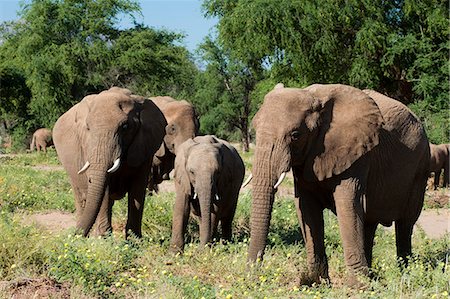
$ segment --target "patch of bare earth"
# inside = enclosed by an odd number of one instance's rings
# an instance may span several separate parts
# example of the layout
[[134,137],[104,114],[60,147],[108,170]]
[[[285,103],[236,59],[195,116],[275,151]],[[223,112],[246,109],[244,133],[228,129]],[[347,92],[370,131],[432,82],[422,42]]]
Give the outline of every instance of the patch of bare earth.
[[49,171],[60,171],[64,170],[63,166],[57,165],[38,165],[30,167],[36,170]]
[[51,232],[59,232],[71,228],[75,227],[76,223],[75,216],[74,214],[65,212],[57,211],[50,211],[43,213],[27,214],[23,219],[24,224],[33,225],[43,228]]
[[43,298],[70,298],[70,287],[66,284],[62,284],[58,283],[53,280],[46,278],[36,278],[32,279],[28,278],[11,281],[0,281],[0,295],[8,296],[8,298],[20,299]]

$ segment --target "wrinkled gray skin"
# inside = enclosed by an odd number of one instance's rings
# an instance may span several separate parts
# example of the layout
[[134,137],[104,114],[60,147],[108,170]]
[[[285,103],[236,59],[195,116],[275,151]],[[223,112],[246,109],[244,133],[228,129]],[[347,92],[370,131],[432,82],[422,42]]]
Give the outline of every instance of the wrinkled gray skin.
[[179,148],[175,161],[175,177],[176,199],[173,214],[171,249],[175,251],[183,251],[184,245],[184,239],[190,211],[199,218],[200,232],[200,244],[201,248],[210,242],[217,231],[218,222],[220,221],[223,239],[230,240],[232,233],[232,221],[235,213],[239,192],[243,179],[245,170],[243,162],[236,149],[227,142],[210,135],[206,135],[187,140]]
[[367,275],[371,263],[374,234],[378,224],[389,226],[395,221],[397,256],[404,259],[411,254],[411,237],[413,226],[421,212],[429,167],[429,149],[427,137],[421,124],[408,108],[399,102],[373,91],[363,91],[346,85],[316,85],[302,89],[278,87],[266,95],[263,104],[253,119],[256,135],[256,146],[252,172],[253,176],[253,199],[251,217],[251,239],[248,254],[249,261],[254,261],[264,253],[275,192],[274,185],[282,173],[293,170],[297,212],[306,247],[309,278],[304,282],[319,282],[321,278],[328,280],[328,266],[325,251],[323,209],[329,208],[337,215],[348,275],[348,285],[358,285],[357,275]]
[[[86,96],[83,100],[74,106],[59,118],[54,127],[53,136],[55,146],[59,159],[68,173],[74,194],[77,213],[77,228],[81,230],[83,235],[87,236],[95,221],[97,225],[97,233],[102,235],[111,230],[111,217],[114,200],[122,198],[128,192],[128,218],[126,226],[126,237],[130,231],[137,236],[141,236],[141,225],[146,185],[148,180],[153,155],[162,144],[166,122],[163,115],[153,102],[132,94],[129,90],[114,87],[99,94]],[[116,159],[121,159],[118,169],[111,169]],[[86,162],[91,163],[87,169],[82,169]]]
[[49,129],[45,128],[41,128],[36,130],[33,134],[32,139],[30,146],[30,150],[31,152],[35,150],[35,147],[39,153],[41,149],[42,150],[46,153],[46,148],[52,145],[53,145],[52,136],[52,131]]
[[198,135],[199,127],[198,117],[193,106],[185,100],[178,101],[168,96],[159,96],[150,98],[155,103],[165,116],[167,123],[165,130],[164,142],[154,157],[152,170],[148,186],[148,189],[158,191],[158,185],[164,180],[169,180],[169,173],[173,170],[176,152],[179,146],[185,141]]
[[441,144],[437,145],[430,143],[430,172],[434,172],[434,188],[435,190],[439,187],[442,170],[444,170],[444,174],[443,187],[448,187],[450,184],[450,178],[449,173],[450,163],[449,159],[450,153],[450,144]]

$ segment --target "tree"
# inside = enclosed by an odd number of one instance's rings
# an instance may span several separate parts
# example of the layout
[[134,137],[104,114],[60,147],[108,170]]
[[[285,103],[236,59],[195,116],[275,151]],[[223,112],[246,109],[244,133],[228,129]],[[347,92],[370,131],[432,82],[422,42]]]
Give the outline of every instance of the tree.
[[394,1],[334,0],[283,0],[279,1],[261,0],[224,0],[205,0],[203,6],[208,15],[218,17],[219,38],[224,45],[240,58],[252,57],[269,62],[274,73],[280,80],[293,78],[305,85],[319,82],[328,83],[345,83],[364,88],[372,88],[397,98],[407,103],[419,98],[441,96],[448,93],[448,84],[442,81],[444,73],[448,75],[448,63],[449,35],[447,2],[436,0],[398,0]]
[[211,134],[216,134],[220,137],[228,139],[233,138],[233,134],[237,131],[243,146],[243,151],[248,151],[250,140],[249,120],[254,111],[251,94],[262,75],[262,69],[259,62],[252,60],[244,62],[235,58],[216,41],[208,36],[199,48],[199,52],[203,61],[207,63],[206,69],[200,73],[197,79],[197,92],[194,98],[194,103],[198,110],[201,116],[201,131]]
[[58,117],[87,94],[95,93],[115,85],[127,87],[142,95],[163,93],[173,95],[180,94],[192,94],[192,84],[195,74],[195,66],[187,50],[177,44],[184,36],[165,31],[160,31],[138,24],[128,29],[120,29],[118,25],[119,17],[128,16],[134,23],[134,15],[141,10],[136,0],[34,0],[23,7],[18,21],[3,24],[0,38],[3,42],[0,46],[1,69],[13,70],[23,78],[30,93],[28,97],[23,94],[21,107],[26,106],[27,116],[26,126],[29,130],[39,126],[51,127]]
[[[235,56],[244,60],[251,57],[262,62],[270,72],[270,77],[282,82],[294,81],[303,86],[315,83],[340,83],[349,84],[357,87],[374,89],[408,104],[413,102],[426,101],[420,105],[431,113],[446,111],[446,122],[448,125],[449,66],[448,53],[450,49],[449,33],[448,1],[436,0],[397,0],[393,1],[339,0],[204,0],[203,7],[207,15],[219,18],[218,29],[220,42]],[[448,139],[447,133],[437,139]],[[448,131],[440,127],[440,131]]]

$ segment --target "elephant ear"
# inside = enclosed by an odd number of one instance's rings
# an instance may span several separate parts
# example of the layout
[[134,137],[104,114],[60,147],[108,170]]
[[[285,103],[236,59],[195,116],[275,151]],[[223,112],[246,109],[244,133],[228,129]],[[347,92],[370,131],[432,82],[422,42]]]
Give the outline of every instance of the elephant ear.
[[138,114],[140,127],[133,140],[128,150],[127,159],[128,166],[137,167],[146,161],[151,159],[155,153],[160,148],[164,135],[164,129],[167,124],[165,118],[162,113],[152,101],[138,97],[135,97],[138,111],[141,111]]
[[175,169],[174,176],[176,183],[179,187],[179,191],[180,191],[184,194],[191,194],[191,186],[188,173],[186,168],[187,166],[187,162],[191,148],[197,143],[192,139],[188,139],[180,145],[178,153],[175,158],[174,169]]
[[306,158],[306,167],[304,169],[305,178],[309,180],[317,180],[321,181],[334,175],[338,175],[345,171],[357,160],[362,156],[372,150],[379,142],[379,133],[383,125],[383,118],[379,109],[374,100],[360,90],[349,86],[334,84],[336,85],[322,85],[316,84],[305,89],[315,98],[319,99],[322,103],[323,108],[320,114],[320,124],[318,134],[315,139],[315,143],[311,148]]

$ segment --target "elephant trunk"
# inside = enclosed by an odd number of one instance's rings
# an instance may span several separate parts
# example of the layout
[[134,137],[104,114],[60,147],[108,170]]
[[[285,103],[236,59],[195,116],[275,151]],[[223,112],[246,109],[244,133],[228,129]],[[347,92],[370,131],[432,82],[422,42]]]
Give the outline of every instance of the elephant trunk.
[[211,208],[212,200],[215,195],[215,189],[213,186],[213,180],[209,178],[200,181],[202,186],[198,188],[195,188],[198,196],[200,207],[201,218],[200,229],[200,246],[203,247],[208,244],[211,240],[212,236],[211,213]]
[[280,143],[276,144],[268,142],[263,145],[257,145],[252,172],[253,176],[253,183],[252,198],[253,196],[251,215],[251,233],[250,244],[248,252],[248,259],[251,263],[263,257],[270,225],[271,215],[276,190],[274,186],[281,173],[286,172],[290,161],[286,151]]
[[99,212],[101,205],[105,195],[106,179],[106,172],[108,167],[101,167],[100,169],[96,169],[92,165],[88,173],[88,177],[89,183],[85,206],[82,214],[78,222],[78,228],[82,230],[83,236],[87,236],[95,221]]
[[95,139],[98,141],[92,149],[88,159],[90,164],[89,168],[86,172],[88,181],[88,189],[86,199],[86,203],[77,225],[78,228],[81,229],[84,236],[88,235],[90,230],[95,222],[102,204],[103,200],[109,200],[105,194],[106,186],[108,182],[108,170],[110,170],[113,165],[113,161],[117,161],[117,159],[120,155],[119,149],[114,144],[114,137],[110,136],[103,136]]

